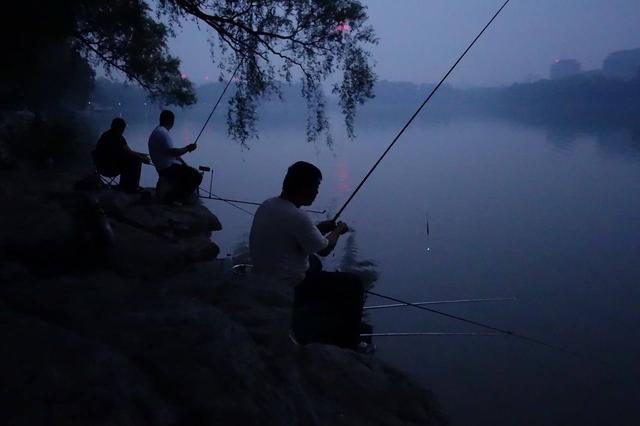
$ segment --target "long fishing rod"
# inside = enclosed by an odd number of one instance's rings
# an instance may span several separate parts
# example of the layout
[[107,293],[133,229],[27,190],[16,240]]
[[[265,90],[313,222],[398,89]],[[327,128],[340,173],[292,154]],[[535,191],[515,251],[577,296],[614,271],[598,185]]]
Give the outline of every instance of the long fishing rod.
[[[198,197],[216,201],[220,201],[230,203],[234,203],[250,205],[259,206],[262,204],[260,203],[240,200],[227,198],[223,198],[213,193],[209,190],[200,187],[199,190],[204,192],[208,195]],[[326,209],[322,211],[310,209],[305,209],[303,210],[310,213],[321,214],[326,213]]]
[[[414,302],[411,304],[420,306],[431,305],[451,304],[468,303],[495,302],[511,301],[515,301],[518,299],[511,297],[506,298],[485,298],[465,299],[443,300],[432,301],[418,302]],[[363,307],[364,310],[381,309],[393,308],[400,307],[411,306],[404,303],[394,303],[396,304],[377,305],[367,306]]]
[[[254,213],[251,212],[233,203],[243,203],[235,200],[230,200],[224,199],[207,190],[203,188],[198,189],[205,192],[209,195],[203,196],[199,196],[199,198],[203,198],[213,200],[221,201],[226,203],[247,214],[254,217]],[[245,204],[250,204],[247,202],[245,202]]]
[[[535,344],[572,355],[572,356],[583,359],[589,359],[585,355],[568,349],[563,347],[548,343],[539,339],[533,338],[526,335],[517,333],[513,331],[500,328],[490,325],[451,314],[443,312],[430,308],[401,300],[393,297],[387,296],[369,290],[365,291],[369,294],[398,303],[410,306],[443,316],[477,326],[497,332],[507,336],[511,336]],[[600,360],[599,363],[603,364]]]
[[242,60],[240,60],[233,73],[223,90],[203,126],[193,143],[196,144],[200,137],[203,133],[209,121],[220,103],[228,88],[230,84],[233,80],[240,67],[242,64]]
[[[236,199],[224,198],[217,196],[211,193],[211,199],[213,200],[243,204],[258,206],[262,205],[261,204],[261,203],[246,201],[238,200]],[[326,213],[326,210],[321,211],[317,210],[308,209],[304,209],[304,211],[317,214],[322,214]],[[204,198],[209,198],[207,197],[201,197]],[[209,192],[207,191],[205,190],[205,192]]]
[[332,220],[336,222],[340,215],[363,185],[389,151],[428,102],[467,53],[510,1],[511,0],[506,0],[485,26],[478,34],[460,56],[430,93],[426,99],[412,115],[380,157],[375,163],[359,184],[351,195],[336,214]]
[[504,334],[498,333],[488,333],[466,332],[388,332],[386,333],[370,333],[360,334],[360,337],[396,337],[419,336],[504,336]]

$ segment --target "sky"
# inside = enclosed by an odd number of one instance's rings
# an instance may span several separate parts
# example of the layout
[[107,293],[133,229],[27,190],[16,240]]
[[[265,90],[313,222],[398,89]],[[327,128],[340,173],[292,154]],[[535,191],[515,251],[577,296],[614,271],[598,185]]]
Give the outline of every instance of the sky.
[[[584,69],[598,69],[608,54],[617,50],[640,48],[640,0],[512,0],[447,81],[457,87],[501,85],[548,77],[549,66],[554,59],[577,59]],[[426,83],[438,81],[500,6],[504,0],[362,0],[368,9],[369,21],[375,30],[380,42],[371,48],[376,64],[375,70],[380,80]],[[170,44],[171,52],[182,59],[183,70],[195,84],[217,79],[217,69],[210,59],[207,31],[188,23]]]

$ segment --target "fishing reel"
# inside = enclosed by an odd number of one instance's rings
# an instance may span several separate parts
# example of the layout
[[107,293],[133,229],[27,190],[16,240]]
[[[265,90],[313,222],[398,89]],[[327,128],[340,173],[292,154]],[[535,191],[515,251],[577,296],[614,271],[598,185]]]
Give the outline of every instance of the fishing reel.
[[210,177],[209,190],[204,189],[200,187],[198,187],[197,192],[198,197],[203,197],[200,192],[200,191],[204,191],[206,193],[205,197],[211,197],[212,193],[213,175],[212,169],[210,167],[201,165],[198,168],[198,169],[200,173],[203,177],[204,180],[204,177],[205,173],[209,173]]

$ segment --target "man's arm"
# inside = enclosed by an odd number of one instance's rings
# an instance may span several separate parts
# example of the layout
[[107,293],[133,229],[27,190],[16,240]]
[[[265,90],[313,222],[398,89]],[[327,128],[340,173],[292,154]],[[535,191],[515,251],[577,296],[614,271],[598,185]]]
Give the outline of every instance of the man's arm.
[[337,226],[335,221],[331,220],[326,220],[321,222],[316,225],[317,229],[324,235],[328,234],[328,233],[333,231],[336,227]]
[[137,157],[144,163],[146,164],[150,164],[151,162],[150,158],[149,158],[148,154],[138,152],[131,150],[127,143],[124,146],[124,151],[136,156]]
[[197,144],[189,144],[182,148],[169,148],[168,151],[170,155],[176,157],[180,157],[185,154],[193,151],[197,148]]
[[333,230],[328,234],[324,237],[330,242],[327,247],[317,252],[318,255],[325,257],[331,253],[335,247],[337,243],[340,236],[348,231],[348,226],[342,222],[338,222]]

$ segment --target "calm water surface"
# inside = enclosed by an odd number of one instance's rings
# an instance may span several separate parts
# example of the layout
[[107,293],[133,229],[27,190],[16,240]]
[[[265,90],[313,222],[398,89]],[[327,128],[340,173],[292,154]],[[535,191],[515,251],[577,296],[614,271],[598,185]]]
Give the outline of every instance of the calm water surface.
[[[573,349],[606,362],[606,366],[508,337],[422,337],[378,338],[378,355],[432,389],[454,425],[594,425],[599,424],[636,425],[640,423],[640,196],[640,143],[638,136],[624,130],[580,134],[495,121],[455,121],[436,124],[419,124],[410,128],[341,217],[354,228],[359,259],[375,261],[380,277],[375,286],[378,292],[413,301],[481,297],[516,297],[518,301],[437,307],[443,311],[505,328]],[[307,160],[321,167],[324,177],[314,208],[336,212],[395,134],[400,123],[362,122],[355,141],[336,139],[334,147],[304,142],[304,128],[273,124],[244,150],[227,138],[220,122],[205,132],[196,152],[185,157],[192,165],[210,165],[214,171],[214,192],[220,196],[259,201],[278,194],[286,168],[296,160]],[[463,332],[484,330],[409,307],[374,312],[370,317],[378,332],[415,331]],[[252,217],[221,202],[204,202],[220,219],[225,229],[214,236],[224,255],[246,240]],[[179,115],[173,133],[176,143],[191,143],[203,123]],[[155,120],[130,123],[125,135],[133,147],[146,151],[146,140]],[[156,173],[146,166],[143,176],[144,185],[155,185]],[[340,262],[344,243],[325,265],[330,270]],[[370,296],[368,304],[385,303]],[[428,217],[431,234],[425,233]],[[110,117],[100,125],[107,128]]]

